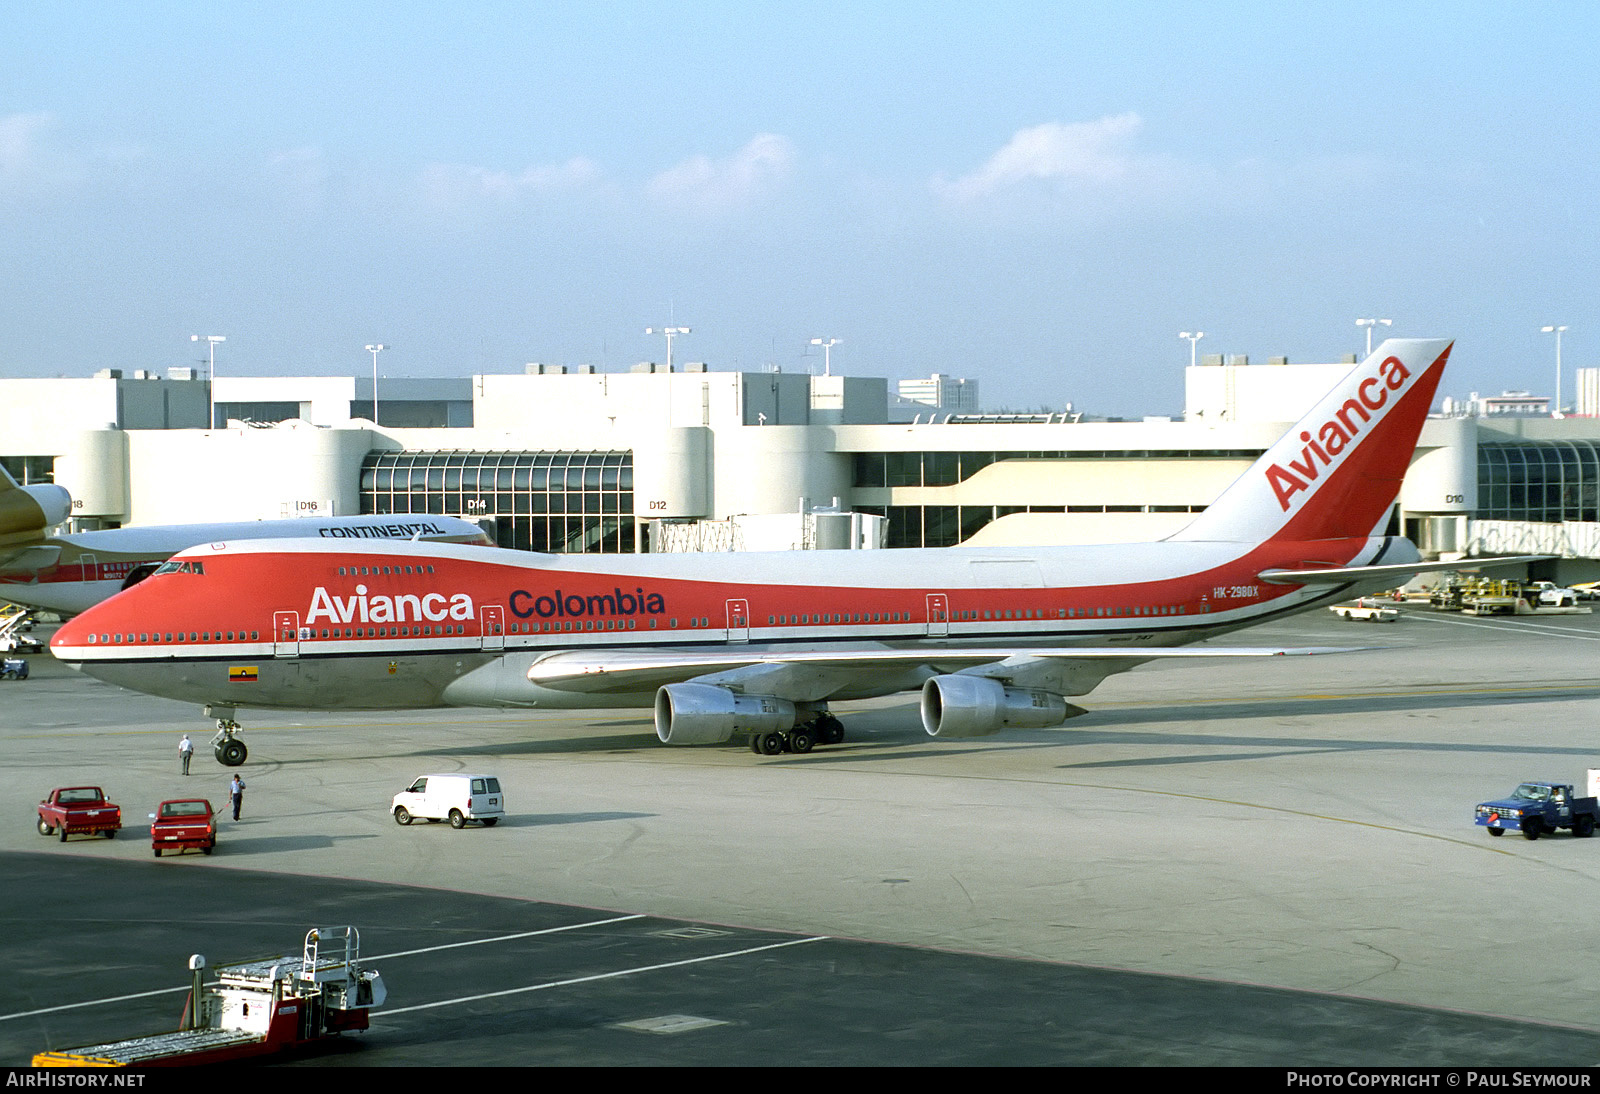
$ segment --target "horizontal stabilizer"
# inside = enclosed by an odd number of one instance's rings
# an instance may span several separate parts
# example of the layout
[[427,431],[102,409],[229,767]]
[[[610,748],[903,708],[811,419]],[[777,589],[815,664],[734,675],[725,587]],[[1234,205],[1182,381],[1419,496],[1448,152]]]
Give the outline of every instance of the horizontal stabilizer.
[[1470,571],[1543,561],[1558,557],[1551,555],[1521,555],[1484,558],[1464,559],[1453,562],[1424,562],[1348,567],[1299,569],[1269,569],[1259,573],[1259,579],[1270,584],[1293,585],[1340,584],[1356,581],[1408,577],[1421,573],[1449,571]]

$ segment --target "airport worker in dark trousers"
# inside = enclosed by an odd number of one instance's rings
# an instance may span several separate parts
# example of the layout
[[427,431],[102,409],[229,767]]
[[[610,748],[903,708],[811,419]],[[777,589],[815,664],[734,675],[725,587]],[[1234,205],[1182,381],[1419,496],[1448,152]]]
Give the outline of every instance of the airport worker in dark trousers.
[[179,751],[182,774],[186,776],[189,774],[190,763],[194,750],[192,742],[186,733],[180,740]]
[[246,785],[239,775],[235,774],[232,779],[229,788],[232,810],[232,819],[236,821],[240,819],[240,814],[243,795]]

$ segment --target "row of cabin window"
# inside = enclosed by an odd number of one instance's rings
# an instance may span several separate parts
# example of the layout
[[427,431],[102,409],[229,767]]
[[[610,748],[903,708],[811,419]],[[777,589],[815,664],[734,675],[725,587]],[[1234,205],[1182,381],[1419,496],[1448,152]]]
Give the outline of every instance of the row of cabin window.
[[428,574],[436,573],[433,565],[419,566],[385,566],[381,567],[375,566],[340,566],[337,571],[339,576],[389,576],[391,572],[395,575]]
[[[136,636],[132,633],[124,634],[90,634],[88,638],[89,644],[132,644],[156,642],[174,643],[191,642],[209,642],[213,640],[213,632],[189,632],[186,639],[183,632],[160,634],[141,633]],[[246,632],[242,631],[215,632],[215,641],[245,640]],[[249,631],[249,640],[254,641],[259,639],[259,631]]]
[[462,635],[466,633],[465,626],[454,626],[449,625],[436,627],[429,626],[405,627],[369,627],[321,629],[319,636],[315,628],[301,628],[299,632],[300,640],[309,640],[335,638],[350,638],[408,636]]
[[[638,621],[632,618],[624,620],[611,619],[519,624],[513,623],[508,627],[509,633],[545,633],[581,631],[637,629]],[[684,621],[685,626],[691,628],[706,628],[710,626],[709,617],[694,617]],[[673,617],[664,622],[669,629],[679,628],[679,618]],[[646,629],[657,629],[658,621],[654,618],[648,618],[645,622]]]
[[768,615],[768,625],[779,625],[845,623],[909,622],[911,617],[910,613],[895,612],[891,613],[834,613],[790,615]]
[[[910,613],[831,613],[814,615],[768,615],[768,625],[903,622],[911,621]],[[1056,609],[1055,618],[1075,618],[1129,616],[1158,616],[1187,614],[1187,607],[1183,605],[1164,605],[1138,608]],[[1045,610],[1028,609],[1015,611],[959,611],[950,613],[949,618],[953,621],[972,621],[1045,619],[1049,616]]]

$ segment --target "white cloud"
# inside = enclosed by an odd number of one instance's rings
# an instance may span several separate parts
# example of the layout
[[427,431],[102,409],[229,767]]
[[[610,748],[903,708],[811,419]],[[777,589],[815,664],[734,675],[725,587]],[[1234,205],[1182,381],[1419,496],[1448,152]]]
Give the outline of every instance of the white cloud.
[[597,164],[585,157],[575,157],[561,164],[550,166],[533,166],[516,173],[458,164],[432,164],[424,170],[421,181],[425,198],[433,205],[451,208],[467,205],[479,205],[485,202],[513,203],[529,198],[593,188],[599,184],[602,174]]
[[22,180],[38,172],[41,168],[40,135],[55,126],[55,115],[46,112],[12,114],[0,117],[0,181],[10,182]]
[[1130,112],[1085,123],[1046,123],[1019,131],[978,170],[948,182],[942,176],[934,180],[934,190],[955,201],[979,200],[1026,184],[1041,182],[1063,188],[1081,184],[1099,188],[1126,180],[1129,175],[1140,171],[1140,163],[1133,154],[1132,144],[1143,123],[1138,115]]
[[793,143],[783,136],[761,133],[728,158],[717,160],[701,155],[688,159],[654,177],[646,188],[652,197],[667,204],[703,212],[714,212],[732,205],[744,204],[760,193],[782,183],[793,171],[797,156]]

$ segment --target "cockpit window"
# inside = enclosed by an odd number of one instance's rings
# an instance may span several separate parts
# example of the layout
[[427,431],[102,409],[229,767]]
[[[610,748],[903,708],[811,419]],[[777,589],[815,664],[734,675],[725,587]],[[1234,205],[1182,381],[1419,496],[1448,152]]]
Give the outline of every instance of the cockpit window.
[[199,575],[203,575],[203,563],[191,560],[169,560],[156,569],[151,576],[156,576],[171,573],[187,573]]

